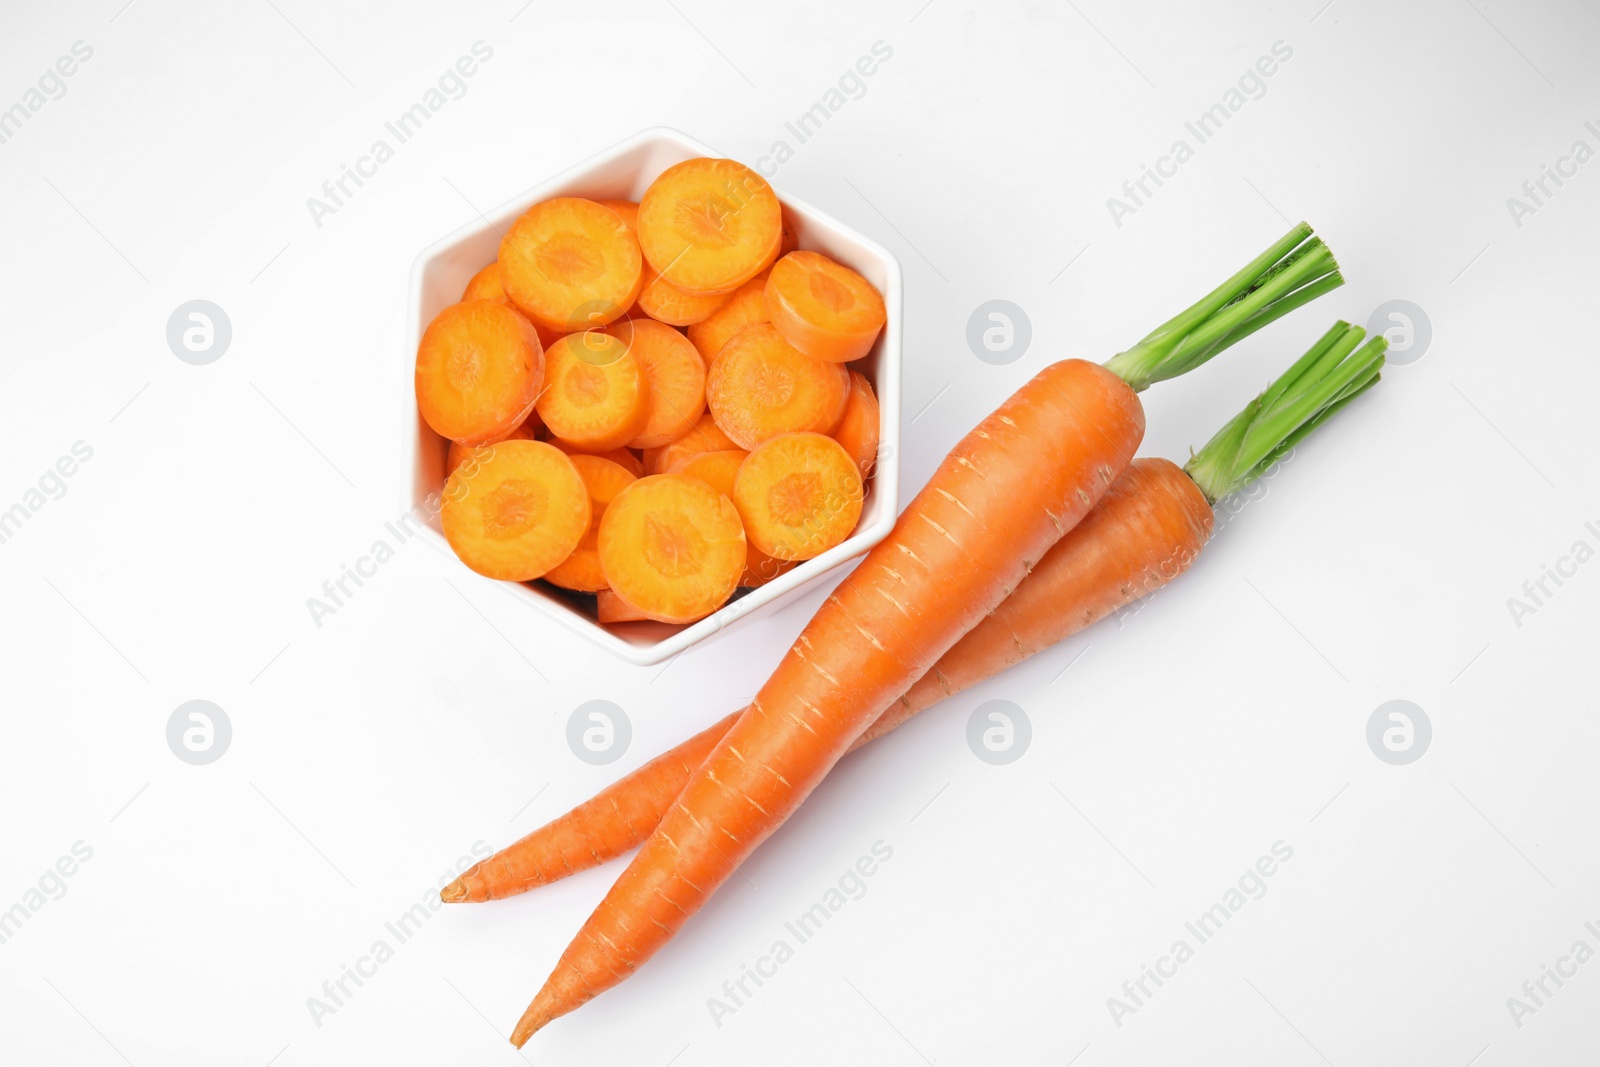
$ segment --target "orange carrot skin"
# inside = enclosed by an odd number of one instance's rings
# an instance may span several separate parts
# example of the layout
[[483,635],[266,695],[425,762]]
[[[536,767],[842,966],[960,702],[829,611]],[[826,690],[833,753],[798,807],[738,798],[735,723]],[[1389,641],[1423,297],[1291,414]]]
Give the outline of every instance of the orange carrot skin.
[[611,987],[655,953],[750,853],[788,817],[865,729],[947,650],[1012,592],[1049,548],[1084,517],[1131,460],[1144,432],[1144,414],[1134,391],[1103,366],[1069,359],[1047,366],[956,445],[884,540],[823,604],[746,711],[724,736],[568,948],[512,1034],[519,1047],[534,1031]]
[[[922,711],[992,677],[1163,586],[1187,568],[1212,535],[1214,516],[1203,495],[1180,467],[1162,458],[1135,459],[1086,518],[1052,547],[1006,600],[956,644],[852,744],[851,751],[893,730]],[[514,895],[622,855],[644,842],[703,759],[743,712],[741,708],[613,784],[593,798],[468,870],[444,893],[447,902],[492,900]]]

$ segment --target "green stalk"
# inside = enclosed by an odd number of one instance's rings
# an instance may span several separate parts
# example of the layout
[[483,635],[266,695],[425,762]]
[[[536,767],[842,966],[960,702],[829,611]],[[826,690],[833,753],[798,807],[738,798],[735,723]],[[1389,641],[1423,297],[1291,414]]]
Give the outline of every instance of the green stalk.
[[1150,333],[1131,348],[1109,359],[1105,366],[1139,392],[1151,384],[1186,373],[1266,325],[1343,283],[1335,258],[1308,224],[1302,222],[1207,296]]
[[1341,320],[1247,407],[1224,426],[1187,464],[1184,469],[1212,503],[1248,485],[1342,407],[1378,382],[1388,341],[1380,335],[1362,343],[1366,331]]

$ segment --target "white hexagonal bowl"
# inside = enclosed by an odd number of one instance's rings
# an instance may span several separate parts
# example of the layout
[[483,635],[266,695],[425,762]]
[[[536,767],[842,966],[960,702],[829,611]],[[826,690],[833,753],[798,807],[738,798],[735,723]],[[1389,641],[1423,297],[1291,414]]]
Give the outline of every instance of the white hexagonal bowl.
[[[823,212],[776,189],[797,231],[800,247],[821,252],[858,271],[882,292],[887,308],[887,324],[870,354],[854,365],[872,382],[881,406],[880,453],[856,532],[842,544],[730,602],[708,618],[686,626],[644,622],[602,626],[594,616],[593,599],[565,593],[538,583],[505,583],[529,608],[578,633],[625,660],[638,665],[656,664],[731,626],[768,614],[808,585],[860,555],[887,536],[897,516],[901,394],[902,282],[900,264],[885,248]],[[447,442],[435,434],[418,416],[412,384],[415,353],[426,325],[446,306],[457,301],[471,275],[496,258],[501,235],[531,205],[556,196],[638,199],[653,179],[667,167],[687,159],[722,154],[676,130],[660,127],[645,130],[527,191],[425,249],[414,262],[410,277],[406,345],[396,361],[402,402],[403,505],[427,522],[421,536],[434,538],[448,551],[436,512],[428,506],[429,497],[442,491]]]

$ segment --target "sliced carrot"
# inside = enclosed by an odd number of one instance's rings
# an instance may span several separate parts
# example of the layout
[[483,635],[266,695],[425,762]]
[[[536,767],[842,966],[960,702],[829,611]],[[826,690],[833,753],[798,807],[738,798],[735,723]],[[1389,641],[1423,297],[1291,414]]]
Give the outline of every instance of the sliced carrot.
[[[449,446],[446,457],[445,472],[447,476],[455,471],[476,449],[490,447],[499,441],[482,446],[470,446],[452,440]],[[536,440],[541,425],[536,413],[530,413],[529,417],[500,440]]]
[[476,300],[447,306],[426,328],[417,353],[414,387],[420,411],[427,424],[442,436],[471,446],[503,438],[525,419],[538,397],[544,377],[545,359],[542,346],[531,324],[505,305],[487,300]]
[[645,470],[650,474],[666,473],[673,463],[686,456],[703,452],[733,449],[739,447],[716,424],[710,413],[705,413],[689,431],[663,446],[644,450],[643,459]]
[[744,329],[725,345],[709,370],[706,402],[718,426],[740,447],[749,450],[782,433],[808,431],[825,433],[837,424],[845,408],[851,381],[844,365],[815,359],[798,352],[779,336],[771,324],[761,324]]
[[557,449],[538,441],[508,441],[478,450],[446,482],[441,513],[444,534],[459,558],[470,568],[490,578],[517,581],[537,579],[571,555],[590,524],[590,497],[572,460]]
[[687,335],[709,367],[727,341],[746,327],[770,321],[765,304],[764,293],[767,275],[763,272],[739,287],[725,303],[704,319],[689,326]]
[[499,257],[501,281],[512,304],[537,324],[564,334],[604,325],[619,317],[633,305],[642,281],[642,259],[633,232],[615,211],[589,200],[565,196],[534,205],[511,225],[501,243]]
[[740,465],[748,454],[739,448],[705,452],[681,457],[661,473],[681,474],[699,479],[731,499],[734,485]]
[[617,213],[630,231],[636,232],[637,226],[638,203],[633,201],[617,199],[608,199],[596,201]]
[[618,464],[596,456],[577,454],[569,457],[586,487],[590,502],[590,522],[578,545],[567,558],[544,575],[545,580],[564,588],[587,592],[595,592],[606,587],[606,581],[601,569],[597,544],[599,524],[610,501],[636,479],[634,474]]
[[774,327],[793,347],[814,358],[836,362],[846,362],[866,356],[886,322],[886,308],[881,294],[860,274],[816,252],[795,250],[773,264],[765,290],[765,302]]
[[646,260],[671,284],[690,293],[710,294],[731,292],[770,263],[781,240],[781,207],[773,190],[759,174],[735,160],[699,158],[673,165],[656,178],[641,198],[637,226],[638,242]]
[[736,589],[746,560],[745,535],[734,504],[702,481],[679,474],[649,475],[632,483],[612,500],[601,522],[598,542],[601,566],[609,587],[653,620],[684,624],[703,617],[720,607]]
[[626,448],[618,448],[596,451],[575,446],[570,442],[557,437],[551,437],[547,442],[570,455],[594,455],[623,467],[636,477],[642,477],[645,472],[644,466],[638,455]]
[[563,440],[575,451],[600,453],[626,445],[645,425],[650,413],[648,383],[641,367],[624,342],[601,331],[587,331],[562,337],[547,353],[546,388],[538,400],[537,411],[552,435]]
[[602,589],[596,592],[598,622],[605,624],[639,621],[648,621],[649,617],[610,589]]
[[854,530],[861,514],[864,493],[860,473],[850,455],[833,439],[817,433],[797,433],[778,436],[752,451],[739,470],[732,498],[743,521],[748,539],[761,551],[778,559],[808,560],[844,541]]
[[628,443],[630,447],[642,449],[660,447],[688,432],[705,411],[706,368],[693,346],[682,333],[662,323],[646,319],[634,319],[612,324],[605,332],[624,344],[641,369],[647,382],[649,411],[645,424]]
[[777,253],[777,259],[799,248],[797,229],[787,209],[783,209],[782,217],[780,241]]
[[654,321],[674,326],[688,326],[704,320],[730,299],[730,294],[699,295],[680,289],[666,281],[647,263],[644,268],[644,278],[637,300],[637,308]]
[[850,373],[851,387],[844,413],[829,434],[841,444],[856,462],[863,478],[869,476],[876,462],[880,438],[880,410],[878,401],[870,383],[861,373],[853,370]]
[[[498,261],[489,264],[476,273],[469,281],[461,298],[462,302],[473,299],[488,299],[504,304],[520,312],[506,295],[501,281]],[[537,323],[533,324],[543,347],[547,349],[561,336],[559,332],[547,329]]]

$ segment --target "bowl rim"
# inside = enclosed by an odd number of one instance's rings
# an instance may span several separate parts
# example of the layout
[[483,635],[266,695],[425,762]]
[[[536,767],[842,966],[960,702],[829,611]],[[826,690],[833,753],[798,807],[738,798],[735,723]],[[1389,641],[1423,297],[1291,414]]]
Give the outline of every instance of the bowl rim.
[[[786,208],[820,227],[841,233],[880,261],[885,275],[886,323],[879,342],[876,390],[880,406],[880,457],[873,474],[872,493],[887,504],[874,519],[862,522],[847,540],[721,607],[710,615],[656,641],[635,643],[526,583],[499,582],[463,568],[470,576],[501,587],[560,624],[633,665],[648,666],[665,661],[727,629],[748,621],[779,601],[788,600],[887,538],[898,517],[900,416],[903,391],[903,277],[899,260],[883,245],[806,201],[783,194],[767,175],[763,175]],[[643,129],[533,185],[427,245],[413,259],[407,278],[405,367],[411,367],[423,328],[422,309],[426,270],[435,260],[489,228],[504,232],[495,220],[515,217],[557,187],[579,180],[618,158],[650,144],[665,142],[697,156],[725,157],[723,153],[673,127],[655,126]],[[422,443],[410,373],[403,376],[401,455],[417,456]],[[426,502],[418,488],[416,459],[406,461],[402,503],[410,511]],[[435,540],[453,561],[454,554],[431,516],[417,533]]]

